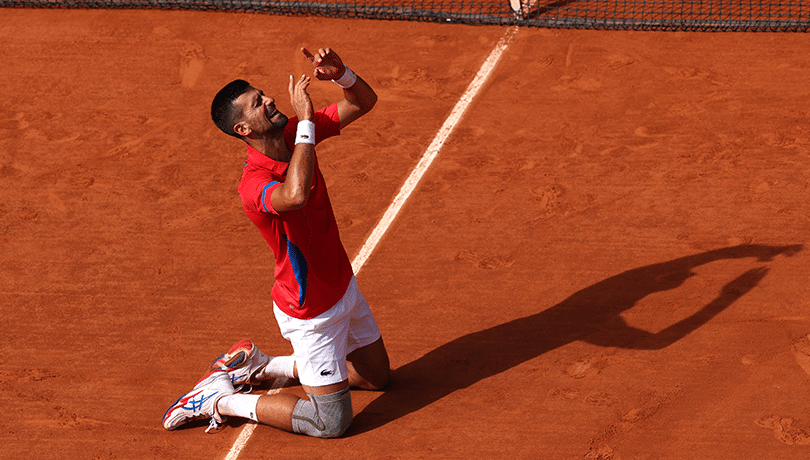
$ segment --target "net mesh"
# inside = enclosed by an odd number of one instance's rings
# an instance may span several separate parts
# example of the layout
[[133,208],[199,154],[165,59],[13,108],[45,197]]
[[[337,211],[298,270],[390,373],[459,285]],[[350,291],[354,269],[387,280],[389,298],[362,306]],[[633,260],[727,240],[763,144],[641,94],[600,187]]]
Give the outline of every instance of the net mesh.
[[305,15],[373,19],[428,21],[447,23],[511,25],[563,28],[715,31],[781,31],[806,32],[810,24],[810,7],[801,0],[740,1],[718,0],[677,1],[671,0],[332,0],[310,1],[282,0],[0,0],[0,7],[79,8],[143,8],[245,11],[285,15]]

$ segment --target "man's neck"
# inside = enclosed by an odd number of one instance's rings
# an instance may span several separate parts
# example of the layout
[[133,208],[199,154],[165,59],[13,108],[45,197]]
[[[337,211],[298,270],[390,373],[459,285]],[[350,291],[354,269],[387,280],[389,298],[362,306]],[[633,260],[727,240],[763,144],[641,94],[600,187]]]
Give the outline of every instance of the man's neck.
[[279,134],[265,137],[255,138],[247,138],[246,141],[249,146],[268,157],[274,160],[284,162],[289,162],[292,157],[291,151],[288,148],[283,136],[283,132],[279,132]]

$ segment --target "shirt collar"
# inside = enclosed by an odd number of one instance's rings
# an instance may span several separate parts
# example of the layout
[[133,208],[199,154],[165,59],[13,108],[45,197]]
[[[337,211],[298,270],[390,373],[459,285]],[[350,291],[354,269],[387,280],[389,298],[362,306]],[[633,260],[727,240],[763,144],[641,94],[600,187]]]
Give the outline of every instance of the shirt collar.
[[290,163],[275,160],[265,155],[247,144],[246,144],[248,151],[248,163],[249,163],[276,173],[279,175],[283,175]]

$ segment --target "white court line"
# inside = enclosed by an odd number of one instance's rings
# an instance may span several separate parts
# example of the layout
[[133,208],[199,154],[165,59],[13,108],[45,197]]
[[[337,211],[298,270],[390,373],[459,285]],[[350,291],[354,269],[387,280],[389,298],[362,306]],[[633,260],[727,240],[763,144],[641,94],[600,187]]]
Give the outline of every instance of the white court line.
[[352,263],[353,271],[357,273],[365,263],[382,237],[437,155],[439,151],[474,98],[487,79],[517,31],[517,26],[512,26],[507,30],[482,66],[477,74],[457,103],[415,168],[410,175],[370,236]]
[[[247,442],[252,435],[257,425],[255,422],[249,421],[242,430],[224,460],[236,460],[244,447],[246,446]],[[268,395],[272,394],[279,393],[281,388],[287,383],[288,379],[284,377],[275,380],[273,384],[266,394]]]
[[[506,31],[479,70],[475,77],[459,100],[416,166],[371,234],[352,263],[353,270],[356,275],[366,262],[386,231],[433,161],[476,95],[488,78],[518,30],[518,26],[512,26]],[[224,460],[235,460],[253,433],[257,424],[253,422],[249,422],[243,429]],[[266,394],[277,394],[287,382],[287,378],[278,378]]]

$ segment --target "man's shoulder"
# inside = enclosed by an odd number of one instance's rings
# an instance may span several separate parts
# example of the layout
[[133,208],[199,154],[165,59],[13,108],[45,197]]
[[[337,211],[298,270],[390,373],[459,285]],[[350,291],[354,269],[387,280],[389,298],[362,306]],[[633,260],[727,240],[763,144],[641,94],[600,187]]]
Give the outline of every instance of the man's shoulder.
[[249,160],[245,165],[239,182],[237,188],[240,195],[244,197],[246,195],[251,196],[256,194],[269,184],[282,181],[283,177],[282,173],[251,163]]

